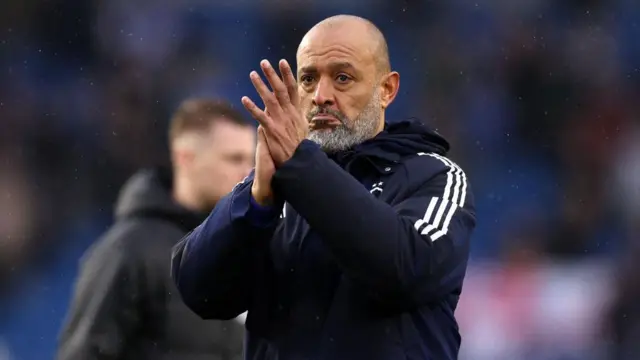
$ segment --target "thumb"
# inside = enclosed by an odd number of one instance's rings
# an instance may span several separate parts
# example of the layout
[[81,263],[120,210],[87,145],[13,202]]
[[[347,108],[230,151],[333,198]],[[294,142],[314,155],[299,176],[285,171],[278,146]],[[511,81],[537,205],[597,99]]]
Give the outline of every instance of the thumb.
[[268,149],[266,134],[264,128],[261,126],[259,126],[257,132],[258,137],[257,142],[258,140],[258,145],[262,147],[266,150]]
[[264,142],[266,141],[266,137],[264,129],[262,126],[259,126],[257,130],[258,134],[258,141],[260,142]]
[[264,155],[264,154],[268,154],[269,152],[266,134],[264,128],[260,125],[257,130],[257,147],[261,149],[260,153]]
[[258,138],[257,142],[256,161],[261,163],[265,166],[270,167],[274,167],[273,162],[270,151],[268,146],[266,134],[264,128],[259,127],[257,133]]

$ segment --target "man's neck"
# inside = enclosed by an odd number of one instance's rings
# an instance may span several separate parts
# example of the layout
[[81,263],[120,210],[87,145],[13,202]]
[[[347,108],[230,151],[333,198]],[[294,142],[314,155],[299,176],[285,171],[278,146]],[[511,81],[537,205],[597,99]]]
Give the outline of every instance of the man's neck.
[[174,201],[183,207],[191,211],[195,212],[199,212],[201,208],[200,200],[193,190],[192,191],[189,183],[177,177],[174,179],[173,196]]

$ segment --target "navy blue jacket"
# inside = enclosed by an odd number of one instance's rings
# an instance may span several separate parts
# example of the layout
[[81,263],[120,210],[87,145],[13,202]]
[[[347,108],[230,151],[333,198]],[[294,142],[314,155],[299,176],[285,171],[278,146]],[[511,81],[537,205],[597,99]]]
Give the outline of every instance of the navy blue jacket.
[[449,145],[444,139],[415,120],[387,125],[382,133],[349,151],[328,156],[314,142],[303,141],[291,159],[277,170],[271,184],[280,202],[275,211],[261,208],[251,199],[252,174],[237,186],[229,196],[221,200],[206,220],[182,240],[174,249],[172,274],[184,301],[195,312],[206,319],[231,319],[248,310],[245,359],[325,359],[329,360],[376,359],[456,359],[461,340],[454,314],[462,288],[469,252],[469,239],[475,224],[474,202],[466,175],[460,167],[445,157]]

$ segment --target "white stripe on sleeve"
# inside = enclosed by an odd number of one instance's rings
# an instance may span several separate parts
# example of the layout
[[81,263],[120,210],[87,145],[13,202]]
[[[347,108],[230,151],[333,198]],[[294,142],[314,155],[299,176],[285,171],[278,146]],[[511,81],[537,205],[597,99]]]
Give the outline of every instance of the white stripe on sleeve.
[[[467,182],[466,174],[459,166],[448,159],[440,155],[432,153],[419,153],[420,156],[430,156],[440,161],[448,167],[447,180],[443,192],[442,197],[432,197],[428,205],[423,218],[416,221],[415,226],[416,230],[421,231],[421,235],[429,236],[432,241],[436,240],[447,234],[449,225],[457,209],[463,207],[466,198]],[[435,217],[433,217],[436,207]]]

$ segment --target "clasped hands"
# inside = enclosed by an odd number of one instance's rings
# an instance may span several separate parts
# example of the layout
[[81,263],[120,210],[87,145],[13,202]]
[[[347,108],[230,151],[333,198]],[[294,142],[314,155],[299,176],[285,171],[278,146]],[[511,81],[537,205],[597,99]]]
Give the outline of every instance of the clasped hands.
[[264,60],[260,64],[263,72],[273,91],[273,93],[254,70],[250,74],[250,78],[255,88],[262,99],[265,106],[264,110],[260,109],[252,100],[245,96],[241,99],[244,106],[259,123],[256,156],[255,174],[251,190],[252,197],[260,205],[273,205],[274,197],[271,182],[276,169],[291,158],[296,149],[308,133],[308,125],[300,110],[300,104],[295,77],[287,61],[281,60],[279,64],[282,80],[268,61]]
[[250,79],[263,102],[265,106],[264,110],[260,109],[251,99],[245,96],[242,99],[242,104],[260,124],[258,131],[258,143],[265,141],[274,164],[277,167],[290,159],[298,146],[307,136],[309,130],[307,122],[300,110],[300,100],[298,93],[297,82],[290,66],[286,60],[280,60],[279,67],[282,79],[278,75],[268,60],[261,60],[260,66],[272,90],[270,90],[256,71],[250,72]]

